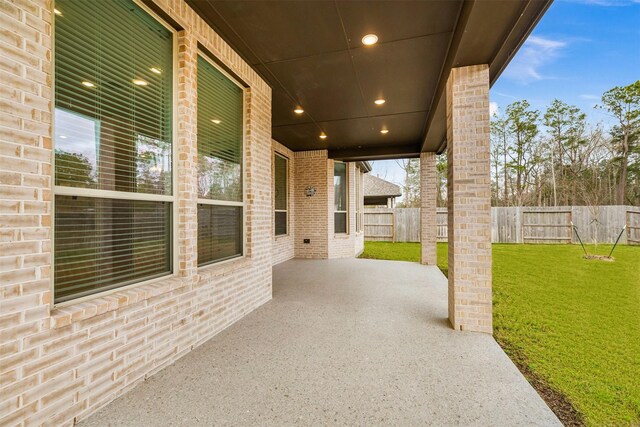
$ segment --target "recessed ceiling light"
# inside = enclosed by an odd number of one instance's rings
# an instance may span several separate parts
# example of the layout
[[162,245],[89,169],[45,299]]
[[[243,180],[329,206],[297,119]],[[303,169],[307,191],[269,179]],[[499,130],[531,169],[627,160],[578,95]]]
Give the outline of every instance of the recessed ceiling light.
[[133,82],[135,85],[140,86],[147,86],[148,84],[148,82],[141,79],[134,79]]
[[54,13],[57,15],[61,16],[62,14],[63,13],[59,10],[55,8],[54,9]]
[[221,122],[221,120],[217,119],[212,119],[211,121],[215,124],[220,124]]
[[294,113],[299,114],[303,114],[304,112],[304,111],[301,107],[297,107],[294,109]]
[[383,105],[386,101],[385,99],[379,98],[381,99],[377,99],[373,102],[377,105]]
[[95,87],[95,84],[91,82],[87,81],[83,81],[81,82],[84,86],[92,88]]
[[154,67],[152,67],[151,66],[150,71],[156,74],[161,74],[162,71],[158,68]]
[[326,139],[327,137],[327,135],[323,132],[321,132],[320,137],[319,135],[320,139]]
[[387,129],[383,129],[379,131],[381,132],[379,133],[385,134],[389,133],[389,130]]
[[372,45],[378,42],[378,36],[374,34],[366,34],[362,39],[362,43],[365,45]]

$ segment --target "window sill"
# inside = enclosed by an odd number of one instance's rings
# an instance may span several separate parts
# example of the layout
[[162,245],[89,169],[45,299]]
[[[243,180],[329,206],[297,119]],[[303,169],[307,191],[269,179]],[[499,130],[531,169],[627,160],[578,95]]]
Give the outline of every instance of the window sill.
[[[71,301],[52,309],[49,318],[49,329],[55,329],[64,327],[79,321],[86,320],[108,312],[114,311],[186,286],[193,282],[189,279],[172,276],[155,279],[152,283],[130,285],[126,288],[117,289],[106,294],[97,294],[77,302]],[[208,279],[231,274],[241,269],[249,267],[251,262],[250,258],[243,256],[198,268],[197,284],[203,283]]]
[[184,279],[173,276],[168,276],[148,284],[134,285],[126,289],[120,289],[106,295],[96,295],[95,297],[75,303],[72,301],[70,304],[59,307],[55,307],[51,310],[49,328],[55,329],[70,325],[75,322],[84,320],[140,302],[150,298],[156,296],[181,288],[188,284],[189,280]]
[[239,270],[250,266],[251,259],[246,256],[242,256],[240,257],[234,258],[200,267],[198,269],[198,282],[217,277],[231,274]]
[[284,234],[282,235],[278,235],[274,236],[274,240],[280,240],[285,239],[291,237],[291,235],[289,234]]
[[342,233],[338,234],[334,234],[334,238],[337,239],[348,239],[350,238],[350,234],[345,233]]

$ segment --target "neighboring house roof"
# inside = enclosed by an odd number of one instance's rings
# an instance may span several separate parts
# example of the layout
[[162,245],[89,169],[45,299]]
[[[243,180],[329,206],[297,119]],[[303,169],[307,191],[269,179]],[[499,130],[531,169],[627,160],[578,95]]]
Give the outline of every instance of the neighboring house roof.
[[382,196],[387,197],[400,197],[402,193],[400,187],[397,185],[377,177],[370,174],[363,175],[364,197],[378,197]]
[[371,172],[372,168],[372,166],[370,162],[366,161],[358,161],[357,164],[363,172],[364,173],[366,173]]

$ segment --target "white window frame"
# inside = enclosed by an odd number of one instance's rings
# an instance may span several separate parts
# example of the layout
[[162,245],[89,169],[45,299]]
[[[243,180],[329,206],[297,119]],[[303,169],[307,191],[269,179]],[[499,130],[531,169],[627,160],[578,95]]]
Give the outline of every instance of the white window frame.
[[167,274],[108,289],[57,303],[55,301],[55,263],[51,261],[50,286],[52,298],[52,307],[56,308],[74,305],[79,303],[136,287],[160,281],[179,274],[175,266],[179,266],[176,233],[178,226],[178,206],[176,194],[178,188],[177,171],[177,164],[178,158],[176,150],[178,114],[178,104],[177,100],[178,86],[178,31],[167,23],[140,0],[131,0],[135,4],[172,33],[172,129],[171,136],[172,181],[171,196],[146,193],[139,193],[60,186],[55,186],[55,62],[56,58],[55,49],[55,2],[51,2],[50,9],[51,16],[54,17],[51,28],[52,55],[51,68],[54,72],[51,83],[52,105],[51,136],[52,141],[51,158],[52,171],[51,188],[52,193],[51,208],[51,231],[52,257],[54,252],[55,220],[55,199],[56,195],[125,200],[148,201],[164,201],[172,204],[171,215],[171,224],[169,232],[169,246],[172,252],[170,256],[170,269]]
[[278,152],[274,152],[274,195],[277,182],[276,184],[275,163],[275,158],[276,156],[280,157],[285,160],[286,164],[285,192],[286,202],[286,209],[280,210],[275,208],[275,196],[274,199],[274,213],[286,213],[286,230],[284,234],[276,234],[275,223],[275,214],[274,217],[274,234],[275,238],[280,238],[289,236],[290,232],[289,225],[289,205],[290,201],[289,194],[290,189],[289,186],[289,158],[286,156]]
[[[197,56],[201,57],[225,76],[242,90],[242,147],[241,145],[242,159],[241,165],[242,171],[241,175],[242,179],[242,201],[238,202],[232,201],[198,198],[195,203],[199,204],[219,206],[229,206],[242,207],[242,254],[220,260],[213,260],[203,264],[196,261],[199,269],[215,266],[234,261],[247,257],[247,233],[248,227],[247,220],[246,197],[246,186],[247,182],[246,160],[247,156],[246,149],[246,119],[248,95],[248,88],[227,72],[211,58],[209,54],[198,48]],[[197,154],[197,145],[196,147],[196,156]]]
[[[335,194],[334,197],[333,209],[334,215],[334,235],[349,235],[350,226],[349,215],[349,206],[350,202],[349,187],[350,180],[349,179],[349,163],[340,161],[334,161],[334,172],[333,176],[335,177],[335,164],[340,163],[345,164],[345,183],[344,183],[346,191],[346,210],[341,211],[335,210]],[[346,218],[345,223],[345,232],[335,232],[335,213],[344,213]]]

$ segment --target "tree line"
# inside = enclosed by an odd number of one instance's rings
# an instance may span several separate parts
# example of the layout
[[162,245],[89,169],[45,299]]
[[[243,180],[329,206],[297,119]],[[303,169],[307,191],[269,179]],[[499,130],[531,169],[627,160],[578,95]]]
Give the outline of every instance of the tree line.
[[612,117],[612,124],[608,129],[601,123],[589,123],[586,113],[579,108],[557,99],[553,100],[543,112],[533,109],[526,100],[517,101],[507,106],[504,115],[491,117],[491,132],[492,202],[494,206],[511,206],[606,205],[639,204],[640,197],[640,80],[627,86],[613,88],[602,95],[601,101],[596,107]]
[[[511,103],[500,117],[496,114],[491,117],[491,173],[493,206],[554,206],[581,205],[588,206],[611,205],[640,205],[640,80],[626,86],[612,88],[603,94],[600,102],[595,107],[611,117],[610,125],[589,122],[587,114],[579,108],[555,98],[543,111],[533,109],[527,100],[521,100]],[[419,207],[419,159],[409,159],[399,162],[405,173],[402,207]],[[437,161],[437,206],[446,206],[446,180],[447,176],[446,155],[440,155]]]

